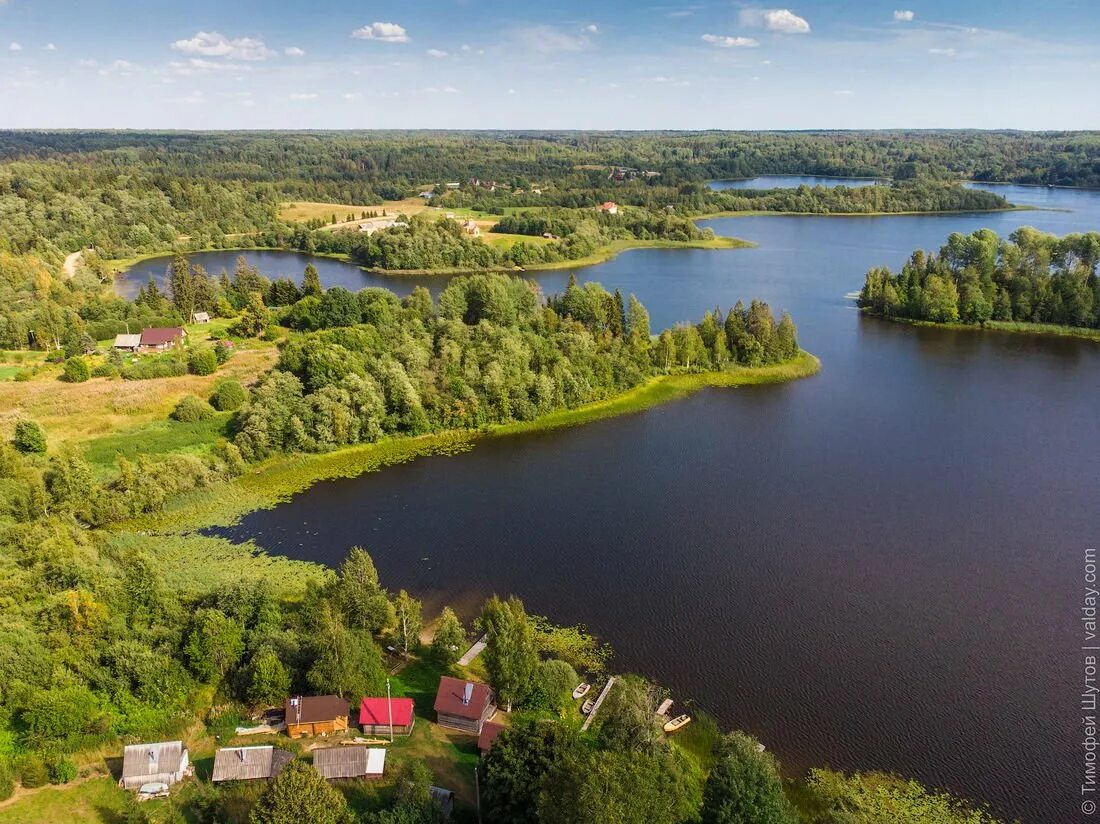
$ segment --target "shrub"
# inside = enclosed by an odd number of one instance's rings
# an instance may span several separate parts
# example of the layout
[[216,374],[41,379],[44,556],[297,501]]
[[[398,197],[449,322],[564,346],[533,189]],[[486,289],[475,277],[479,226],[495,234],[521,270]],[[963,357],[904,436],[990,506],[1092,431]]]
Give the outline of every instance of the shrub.
[[0,758],[0,801],[3,801],[11,797],[15,788],[15,778],[14,771],[9,763],[6,759]]
[[110,363],[103,363],[94,368],[91,373],[92,377],[103,377],[110,378],[117,377],[119,373],[117,368]]
[[217,411],[232,411],[238,409],[247,400],[247,394],[239,382],[234,380],[227,380],[219,383],[215,389],[210,399],[210,403]]
[[20,451],[26,453],[44,453],[47,447],[45,435],[42,429],[36,422],[29,420],[19,420],[14,427],[13,445]]
[[187,369],[185,364],[171,356],[156,358],[142,358],[122,370],[121,375],[125,380],[139,380],[181,376],[186,374]]
[[20,775],[20,781],[25,788],[36,788],[44,786],[49,783],[49,775],[47,767],[43,759],[38,754],[32,754],[27,756],[23,763]]
[[218,364],[217,358],[213,350],[207,347],[196,348],[191,349],[188,360],[189,370],[193,374],[203,376],[213,374],[217,368]]
[[207,402],[193,395],[187,395],[180,400],[171,414],[172,418],[180,422],[189,423],[205,420],[213,416],[215,410]]
[[70,782],[76,778],[77,774],[77,769],[75,764],[72,760],[62,757],[52,761],[47,768],[50,782],[54,784],[65,784]]
[[220,340],[215,343],[213,349],[218,365],[223,364],[229,360],[233,352],[233,348],[231,342]]
[[23,382],[31,380],[34,374],[33,370],[27,369],[17,371],[13,379],[18,382]]
[[78,383],[86,381],[91,377],[91,372],[87,362],[83,357],[78,356],[74,356],[65,361],[64,368],[64,379],[71,383]]

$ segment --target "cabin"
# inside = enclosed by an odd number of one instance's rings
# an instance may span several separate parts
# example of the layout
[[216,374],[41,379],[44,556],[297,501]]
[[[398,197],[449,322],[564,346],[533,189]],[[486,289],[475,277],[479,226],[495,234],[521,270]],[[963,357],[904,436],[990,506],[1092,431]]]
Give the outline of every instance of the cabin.
[[139,351],[166,351],[181,345],[186,335],[186,331],[179,327],[156,327],[143,330],[140,336]]
[[397,224],[396,219],[387,219],[383,218],[361,222],[358,226],[360,232],[371,235],[377,231],[381,230],[394,228]]
[[193,311],[191,317],[192,323],[199,324],[204,324],[209,323],[211,319],[209,313],[204,311]]
[[348,729],[349,703],[337,695],[289,697],[285,705],[285,719],[287,735],[292,738],[299,738],[305,736],[324,736],[344,732]]
[[313,764],[318,773],[327,780],[358,778],[373,780],[383,778],[386,755],[386,749],[354,745],[313,749]]
[[441,678],[434,705],[437,723],[442,726],[476,735],[480,735],[484,725],[496,711],[495,697],[490,687],[485,684],[445,676]]
[[489,721],[484,724],[478,739],[478,748],[482,757],[486,756],[491,748],[493,743],[499,735],[505,729],[505,725],[498,722]]
[[226,781],[242,781],[274,778],[295,758],[292,753],[267,745],[221,748],[216,753],[211,780],[215,783]]
[[466,234],[476,237],[480,236],[481,232],[480,228],[474,220],[469,219],[462,222],[462,227]]
[[117,334],[113,344],[113,349],[124,351],[135,352],[139,349],[141,342],[141,334]]
[[408,735],[412,733],[415,720],[413,700],[409,698],[363,697],[360,704],[359,723],[364,734],[376,736],[392,734],[397,735]]
[[191,774],[188,749],[179,741],[137,744],[126,746],[124,750],[122,773],[118,785],[125,789],[137,790],[143,794],[155,794],[160,790],[171,786]]
[[611,201],[606,201],[599,208],[602,213],[612,215],[616,215],[618,212],[618,207],[616,203]]

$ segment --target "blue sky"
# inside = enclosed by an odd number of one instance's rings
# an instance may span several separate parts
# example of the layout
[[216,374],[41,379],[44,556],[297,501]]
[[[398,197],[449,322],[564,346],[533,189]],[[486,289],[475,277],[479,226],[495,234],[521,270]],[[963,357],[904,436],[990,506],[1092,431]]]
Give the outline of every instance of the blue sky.
[[426,0],[398,2],[231,2],[147,0],[0,0],[0,127],[259,128],[596,128],[740,129],[938,127],[1053,129],[1100,128],[1100,3],[1096,0],[896,0],[825,0],[759,5],[725,2]]

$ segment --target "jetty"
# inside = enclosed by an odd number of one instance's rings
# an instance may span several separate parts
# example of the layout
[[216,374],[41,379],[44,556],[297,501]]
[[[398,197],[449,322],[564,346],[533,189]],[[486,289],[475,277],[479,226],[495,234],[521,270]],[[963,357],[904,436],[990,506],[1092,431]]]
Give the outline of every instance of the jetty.
[[480,655],[485,648],[487,643],[487,636],[483,635],[478,641],[474,643],[458,661],[458,665],[463,666],[467,666]]
[[604,700],[610,691],[616,679],[614,676],[610,677],[597,698],[590,713],[585,720],[582,726],[582,732],[587,730],[596,716]]

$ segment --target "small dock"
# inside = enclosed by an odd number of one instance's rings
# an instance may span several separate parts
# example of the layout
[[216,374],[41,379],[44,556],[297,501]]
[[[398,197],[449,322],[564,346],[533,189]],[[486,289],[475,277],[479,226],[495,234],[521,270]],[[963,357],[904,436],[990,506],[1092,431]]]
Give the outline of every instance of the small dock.
[[459,660],[458,665],[463,666],[467,666],[479,656],[481,652],[486,648],[487,636],[482,636],[477,642],[473,644]]
[[613,675],[609,679],[601,691],[591,711],[585,720],[582,726],[582,732],[587,731],[606,697],[610,691],[616,679]]

